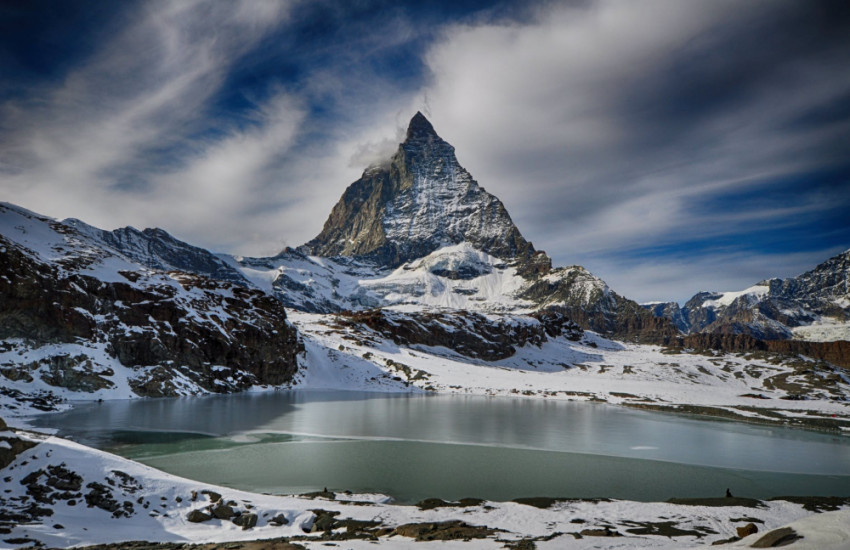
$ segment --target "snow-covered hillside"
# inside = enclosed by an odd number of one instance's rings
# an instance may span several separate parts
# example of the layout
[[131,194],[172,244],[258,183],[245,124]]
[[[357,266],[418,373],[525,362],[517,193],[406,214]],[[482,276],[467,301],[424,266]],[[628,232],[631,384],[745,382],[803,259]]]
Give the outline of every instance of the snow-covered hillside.
[[[599,401],[671,412],[684,412],[741,420],[813,427],[850,433],[850,377],[841,369],[824,362],[766,354],[729,354],[672,349],[607,340],[592,332],[568,332],[512,347],[513,352],[492,360],[471,352],[466,341],[452,348],[451,338],[443,338],[444,344],[423,343],[403,328],[405,315],[413,323],[424,324],[421,312],[399,312],[385,324],[354,322],[347,316],[295,313],[291,317],[303,337],[307,351],[305,363],[295,378],[296,387],[305,387],[399,391],[403,390],[490,395],[525,396],[530,398]],[[505,325],[538,322],[527,317],[490,315],[490,322]]]

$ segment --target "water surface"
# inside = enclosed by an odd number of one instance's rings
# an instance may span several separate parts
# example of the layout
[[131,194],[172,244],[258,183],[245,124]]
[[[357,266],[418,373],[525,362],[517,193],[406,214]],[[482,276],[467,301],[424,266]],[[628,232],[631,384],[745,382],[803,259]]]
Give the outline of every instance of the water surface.
[[452,499],[470,496],[499,500],[524,496],[595,497],[601,496],[639,500],[663,500],[673,497],[722,496],[728,486],[737,494],[759,498],[787,495],[850,495],[850,441],[846,438],[798,430],[702,420],[591,403],[473,396],[393,395],[359,392],[281,391],[269,393],[195,398],[137,400],[83,405],[69,412],[44,416],[37,422],[60,429],[60,434],[188,478],[262,492],[289,493],[327,488],[382,492],[408,502],[431,496]]

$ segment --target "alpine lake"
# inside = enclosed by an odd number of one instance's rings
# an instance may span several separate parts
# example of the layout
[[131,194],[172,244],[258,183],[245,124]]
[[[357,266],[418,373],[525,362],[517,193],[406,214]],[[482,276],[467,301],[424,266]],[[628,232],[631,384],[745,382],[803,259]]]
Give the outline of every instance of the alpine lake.
[[347,391],[285,390],[237,395],[163,399],[147,399],[79,404],[69,411],[33,418],[34,425],[58,429],[58,435],[197,481],[262,493],[289,494],[328,490],[382,493],[409,504],[432,496],[453,501],[467,496],[499,501],[523,497],[614,498],[641,501],[724,496],[727,487],[736,496],[764,499],[779,496],[850,496],[850,437],[770,426],[753,425],[634,410],[597,403],[481,396],[386,394]]

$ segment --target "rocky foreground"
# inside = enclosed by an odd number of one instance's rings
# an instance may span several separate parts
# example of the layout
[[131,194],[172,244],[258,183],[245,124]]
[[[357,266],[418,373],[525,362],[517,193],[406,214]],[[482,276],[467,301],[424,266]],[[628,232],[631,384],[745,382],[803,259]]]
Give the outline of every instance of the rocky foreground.
[[0,423],[0,473],[3,481],[0,496],[0,540],[3,548],[84,546],[98,548],[245,548],[314,548],[344,544],[348,548],[372,548],[375,544],[393,547],[488,548],[687,548],[719,544],[750,547],[846,548],[850,545],[850,498],[782,498],[769,501],[730,497],[643,503],[605,499],[581,500],[530,498],[506,502],[490,502],[472,498],[450,503],[433,497],[412,506],[395,505],[385,496],[326,491],[297,496],[278,496],[250,493],[179,478],[133,462],[62,439],[10,428]]

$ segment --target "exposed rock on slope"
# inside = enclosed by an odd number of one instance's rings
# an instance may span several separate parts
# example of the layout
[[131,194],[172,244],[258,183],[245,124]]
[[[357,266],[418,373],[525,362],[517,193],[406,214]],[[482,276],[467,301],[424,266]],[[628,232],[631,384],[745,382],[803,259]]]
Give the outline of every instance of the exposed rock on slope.
[[641,304],[643,308],[648,310],[656,317],[669,319],[677,329],[686,334],[690,328],[682,310],[677,302],[659,302],[655,303]]
[[132,227],[126,227],[110,231],[102,230],[75,219],[69,219],[61,223],[72,228],[78,233],[93,240],[103,247],[114,251],[126,257],[144,268],[162,271],[182,271],[243,285],[248,285],[241,273],[217,256],[204,249],[190,245],[175,238],[160,228],[148,228],[140,231]]
[[342,323],[363,325],[400,345],[417,346],[445,347],[463,356],[491,361],[513,357],[517,347],[532,345],[539,346],[551,337],[563,336],[571,340],[579,340],[584,332],[566,316],[553,312],[539,313],[531,317],[507,317],[494,320],[473,312],[461,311],[453,313],[436,312],[403,313],[384,310],[369,310],[360,312],[348,313],[338,318]]

